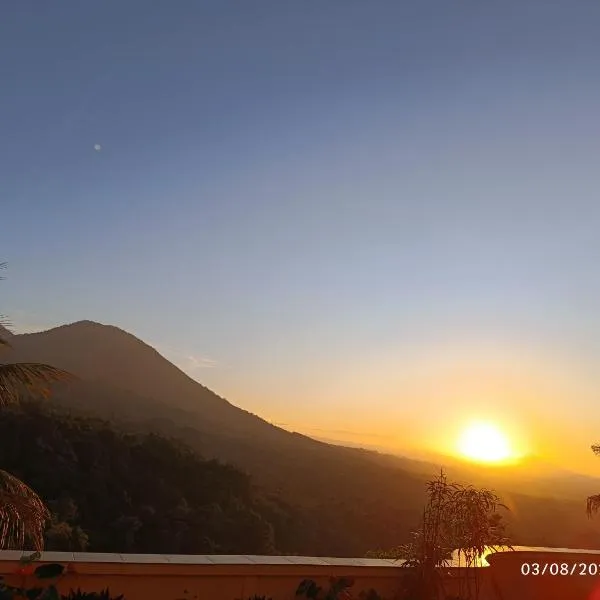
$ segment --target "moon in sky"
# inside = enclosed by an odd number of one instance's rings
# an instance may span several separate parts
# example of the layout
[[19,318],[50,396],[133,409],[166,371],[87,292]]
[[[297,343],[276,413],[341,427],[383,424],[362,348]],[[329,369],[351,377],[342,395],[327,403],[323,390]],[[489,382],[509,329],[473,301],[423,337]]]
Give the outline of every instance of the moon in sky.
[[102,146],[100,144],[96,144],[94,145],[94,149],[96,152],[100,152],[102,150]]

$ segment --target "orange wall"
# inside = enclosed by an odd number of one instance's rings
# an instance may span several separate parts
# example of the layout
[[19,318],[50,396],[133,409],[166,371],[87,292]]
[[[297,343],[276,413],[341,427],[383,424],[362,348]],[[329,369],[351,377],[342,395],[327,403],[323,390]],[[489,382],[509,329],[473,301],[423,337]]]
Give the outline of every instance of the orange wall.
[[[292,600],[301,579],[314,579],[319,585],[327,586],[329,577],[350,577],[355,579],[354,596],[358,597],[359,592],[373,588],[386,600],[394,600],[399,587],[403,567],[389,566],[289,564],[279,559],[283,564],[180,564],[151,563],[143,556],[127,557],[127,562],[114,563],[85,560],[85,554],[75,562],[63,563],[69,566],[69,572],[58,581],[59,590],[64,593],[77,588],[92,592],[108,587],[113,595],[123,594],[127,600],[246,600],[255,594],[271,597],[275,600]],[[600,600],[600,575],[546,576],[522,575],[520,566],[525,563],[583,565],[597,564],[600,573],[600,553],[555,550],[546,552],[505,552],[488,557],[491,566],[477,569],[481,587],[480,600]],[[9,584],[35,586],[36,582],[30,575],[26,581],[15,572],[22,566],[17,560],[9,560],[0,556],[0,572]],[[456,589],[457,569],[452,569],[450,578],[445,579],[448,594]],[[188,557],[191,563],[199,557]],[[276,563],[279,557],[268,557]]]
[[[320,585],[326,586],[330,577],[353,577],[356,581],[353,589],[356,593],[373,588],[385,598],[393,598],[398,588],[399,568],[383,567],[347,567],[299,565],[191,565],[85,563],[79,562],[74,564],[75,572],[69,572],[58,581],[58,589],[65,594],[71,589],[80,588],[85,591],[97,591],[109,586],[112,595],[124,594],[126,600],[245,600],[255,594],[271,597],[275,600],[293,600],[298,585],[303,578],[313,579]],[[23,577],[12,575],[20,566],[18,562],[0,562],[0,573],[5,575],[8,584],[23,584]],[[35,583],[33,578],[29,577],[26,582],[33,587]]]

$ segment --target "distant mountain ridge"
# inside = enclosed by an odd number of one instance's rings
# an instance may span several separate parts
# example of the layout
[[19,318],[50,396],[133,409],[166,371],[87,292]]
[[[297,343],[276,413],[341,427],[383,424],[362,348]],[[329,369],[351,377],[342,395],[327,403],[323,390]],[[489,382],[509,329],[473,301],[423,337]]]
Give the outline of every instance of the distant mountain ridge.
[[12,337],[11,343],[13,347],[12,361],[33,360],[50,364],[69,371],[86,381],[97,381],[184,410],[190,410],[201,414],[207,424],[225,426],[232,432],[240,429],[256,428],[264,435],[272,434],[275,428],[262,419],[233,405],[190,377],[166,359],[155,349],[130,333],[116,327],[85,320],[35,333],[19,334]]
[[[133,335],[117,327],[86,320],[64,325],[36,333],[20,334],[12,337],[17,356],[26,355],[33,350],[37,356],[47,357],[49,361],[60,362],[62,368],[69,369],[82,378],[97,378],[113,383],[118,380],[119,385],[149,396],[163,396],[165,392],[174,393],[172,388],[165,390],[164,379],[169,376],[171,385],[175,381],[180,389],[187,391],[191,390],[198,395],[203,392],[202,401],[213,406],[230,404],[192,379],[164,358],[152,347]],[[76,353],[71,350],[91,342],[95,345],[93,353]],[[102,361],[102,369],[98,368],[97,360]]]
[[[79,377],[80,381],[57,394],[55,401],[73,408],[117,421],[132,429],[158,432],[182,440],[205,456],[231,462],[250,473],[257,485],[273,496],[275,503],[281,502],[294,507],[292,516],[282,517],[279,535],[282,550],[294,553],[346,556],[359,555],[370,549],[395,546],[406,541],[420,518],[426,481],[439,472],[440,465],[361,449],[330,445],[303,435],[287,431],[235,406],[192,379],[147,344],[119,328],[90,321],[81,321],[42,332],[15,335],[11,339],[12,349],[3,360],[44,362],[70,371]],[[571,479],[540,481],[518,480],[506,470],[506,477],[491,477],[484,469],[457,464],[447,464],[451,478],[463,479],[467,476],[477,485],[497,486],[518,510],[514,513],[513,522],[519,544],[594,547],[594,539],[600,539],[600,526],[585,519],[584,497],[578,498],[596,481],[578,481],[571,494],[564,495],[564,482]],[[565,523],[566,532],[547,532],[544,523],[549,521]],[[541,511],[537,495],[549,496]]]

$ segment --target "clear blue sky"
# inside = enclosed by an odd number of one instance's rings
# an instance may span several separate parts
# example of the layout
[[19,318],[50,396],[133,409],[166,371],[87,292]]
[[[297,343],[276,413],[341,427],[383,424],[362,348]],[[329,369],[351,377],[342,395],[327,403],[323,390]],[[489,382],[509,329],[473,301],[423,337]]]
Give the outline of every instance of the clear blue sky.
[[[421,434],[431,436],[443,427],[448,405],[465,415],[490,407],[526,429],[538,418],[548,419],[547,431],[573,420],[573,427],[600,420],[599,386],[600,336],[598,259],[600,255],[600,4],[592,1],[467,2],[423,1],[160,1],[6,2],[0,20],[0,189],[2,200],[1,257],[11,265],[2,288],[2,308],[22,331],[86,318],[120,326],[152,343],[191,374],[235,403],[274,420],[298,425],[404,436],[406,424],[421,421]],[[440,417],[425,428],[420,412]],[[586,449],[593,430],[579,429]]]

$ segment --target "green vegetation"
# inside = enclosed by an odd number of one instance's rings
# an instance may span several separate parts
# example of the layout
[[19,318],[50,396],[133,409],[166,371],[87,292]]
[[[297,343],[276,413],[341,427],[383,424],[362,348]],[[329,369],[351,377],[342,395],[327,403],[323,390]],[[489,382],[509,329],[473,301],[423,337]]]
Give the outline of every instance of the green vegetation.
[[[248,476],[234,468],[215,461],[204,461],[185,446],[155,434],[139,435],[120,433],[103,421],[73,417],[22,400],[40,394],[47,398],[52,383],[75,380],[67,371],[39,362],[0,363],[0,440],[0,463],[9,471],[0,471],[0,548],[30,548],[54,550],[92,550],[100,552],[171,553],[250,553],[267,554],[275,552],[272,527],[258,512]],[[3,349],[11,348],[4,319],[0,344]]]
[[68,595],[62,596],[62,600],[124,600],[124,595],[115,596],[111,596],[109,589],[108,588],[97,592],[83,592],[79,589],[75,590],[71,590]]
[[[600,494],[596,494],[588,497],[587,500],[587,514],[589,518],[593,517],[600,509]],[[596,456],[600,456],[600,445],[592,445],[591,448],[593,452]]]
[[[22,548],[27,544],[36,549],[40,549],[43,544],[43,534],[48,516],[48,511],[38,495],[29,486],[9,472],[0,469],[0,549]],[[30,396],[39,395],[48,396],[50,384],[71,380],[72,376],[63,370],[44,364],[28,362],[24,363],[0,363],[0,410],[10,405],[19,403],[24,393]],[[7,350],[11,346],[5,335],[0,335],[0,350]],[[6,332],[6,318],[0,318],[0,330]],[[0,263],[0,269],[5,267],[7,263]]]
[[[330,577],[328,589],[317,585],[315,581],[308,579],[303,580],[299,585],[296,592],[296,597],[302,597],[311,600],[351,600],[356,597],[352,593],[352,589],[355,583],[352,578],[342,577]],[[358,595],[358,600],[382,600],[381,596],[373,589],[361,591]]]
[[511,547],[499,509],[505,509],[497,495],[490,490],[449,482],[442,470],[438,477],[427,483],[427,500],[420,527],[413,535],[412,541],[388,551],[376,551],[367,554],[372,557],[400,559],[407,570],[401,594],[406,600],[434,600],[448,597],[444,589],[444,575],[454,555],[458,567],[462,567],[459,576],[458,600],[477,600],[480,591],[477,564],[488,553]]
[[196,554],[209,553],[269,554],[275,551],[272,527],[260,513],[261,507],[247,475],[236,469],[213,460],[203,460],[184,445],[155,434],[137,434],[120,432],[104,421],[72,416],[63,411],[41,403],[27,402],[5,409],[0,424],[0,462],[35,488],[51,510],[52,518],[46,533],[46,550],[87,550],[101,552]]
[[[62,595],[58,592],[57,585],[58,580],[65,575],[65,566],[56,563],[42,564],[35,568],[33,564],[38,556],[33,555],[22,560],[24,566],[20,571],[24,578],[21,585],[15,586],[0,582],[0,600],[120,600],[124,600],[124,596],[111,596],[109,588],[96,592],[84,592],[79,589],[75,590],[70,590],[68,594]],[[26,578],[30,574],[34,580],[34,585],[26,585]]]

